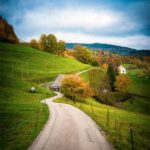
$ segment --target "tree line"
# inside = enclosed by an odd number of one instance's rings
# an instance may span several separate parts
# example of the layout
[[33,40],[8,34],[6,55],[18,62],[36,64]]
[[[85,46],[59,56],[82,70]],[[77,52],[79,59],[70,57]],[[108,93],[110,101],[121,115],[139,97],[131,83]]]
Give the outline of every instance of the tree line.
[[65,42],[61,40],[57,41],[57,37],[56,39],[55,35],[51,34],[45,35],[47,34],[42,34],[39,39],[40,40],[32,39],[30,42],[30,46],[34,48],[39,49],[45,52],[51,53],[53,54],[62,55],[65,50],[66,50],[65,46]]

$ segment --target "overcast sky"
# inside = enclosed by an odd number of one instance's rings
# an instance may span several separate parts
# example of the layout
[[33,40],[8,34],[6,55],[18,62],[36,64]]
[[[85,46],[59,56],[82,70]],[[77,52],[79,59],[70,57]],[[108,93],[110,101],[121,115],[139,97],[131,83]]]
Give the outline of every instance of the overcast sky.
[[28,41],[33,38],[38,38],[42,33],[48,34],[50,33],[55,34],[58,39],[66,40],[64,41],[68,42],[91,43],[105,43],[118,45],[125,46],[138,49],[150,49],[150,12],[149,14],[150,6],[150,0],[0,0],[0,15],[7,19],[9,23],[13,25],[16,32],[19,38],[25,41]]

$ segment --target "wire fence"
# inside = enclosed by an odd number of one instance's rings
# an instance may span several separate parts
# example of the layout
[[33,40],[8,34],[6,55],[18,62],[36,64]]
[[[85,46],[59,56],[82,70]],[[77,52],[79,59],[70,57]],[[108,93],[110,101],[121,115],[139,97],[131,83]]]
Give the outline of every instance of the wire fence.
[[[86,108],[87,106],[82,105],[82,103],[78,104],[75,105],[80,108],[92,117],[102,128],[105,132],[105,133],[110,135],[113,140],[113,144],[116,145],[117,145],[118,148],[120,143],[120,147],[122,147],[123,144],[128,143],[124,146],[129,146],[125,148],[127,149],[133,150],[138,149],[140,149],[141,145],[143,145],[143,149],[147,149],[145,148],[148,147],[147,143],[145,141],[142,143],[143,142],[138,140],[141,138],[142,138],[140,134],[144,133],[144,130],[149,127],[145,124],[132,123],[132,120],[131,122],[127,120],[125,121],[121,121],[119,117],[111,117],[115,114],[108,108],[108,109],[106,108],[102,110],[98,111],[99,107],[90,102],[90,109]],[[125,149],[124,148],[120,148],[123,149]],[[147,134],[146,132],[145,134]],[[143,139],[145,140],[147,139]]]

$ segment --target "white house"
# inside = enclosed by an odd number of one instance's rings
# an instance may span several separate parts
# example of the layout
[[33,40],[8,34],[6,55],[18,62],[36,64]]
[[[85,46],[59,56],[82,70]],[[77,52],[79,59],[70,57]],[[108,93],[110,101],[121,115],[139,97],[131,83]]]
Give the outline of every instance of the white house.
[[118,68],[119,74],[126,74],[126,70],[121,64]]
[[56,91],[59,91],[61,86],[62,80],[64,79],[65,75],[61,74],[59,75],[58,75],[54,82],[50,85],[50,88]]

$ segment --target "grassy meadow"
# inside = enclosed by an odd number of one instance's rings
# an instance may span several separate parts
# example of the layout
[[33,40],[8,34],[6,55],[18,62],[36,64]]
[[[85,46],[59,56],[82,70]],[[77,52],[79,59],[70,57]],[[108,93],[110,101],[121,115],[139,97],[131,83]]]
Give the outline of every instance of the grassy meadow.
[[[62,57],[46,53],[26,46],[12,44],[0,43],[0,69],[1,67],[0,76],[0,111],[0,124],[1,132],[0,149],[5,150],[24,150],[28,148],[28,147],[39,133],[48,118],[48,111],[47,106],[39,102],[44,98],[54,96],[53,92],[52,92],[39,86],[40,83],[48,82],[55,78],[57,74],[62,73],[70,73],[89,68],[90,66],[81,63],[76,60]],[[29,91],[32,86],[36,87],[37,91],[36,93],[30,93]]]

